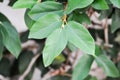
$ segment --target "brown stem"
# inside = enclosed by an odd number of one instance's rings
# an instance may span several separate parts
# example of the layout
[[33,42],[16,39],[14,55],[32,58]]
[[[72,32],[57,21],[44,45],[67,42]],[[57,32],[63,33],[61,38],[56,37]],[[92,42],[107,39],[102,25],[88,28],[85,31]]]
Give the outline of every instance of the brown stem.
[[105,42],[107,44],[109,44],[109,40],[108,37],[109,39],[108,34],[108,19],[106,19],[105,22],[104,26],[104,30]]

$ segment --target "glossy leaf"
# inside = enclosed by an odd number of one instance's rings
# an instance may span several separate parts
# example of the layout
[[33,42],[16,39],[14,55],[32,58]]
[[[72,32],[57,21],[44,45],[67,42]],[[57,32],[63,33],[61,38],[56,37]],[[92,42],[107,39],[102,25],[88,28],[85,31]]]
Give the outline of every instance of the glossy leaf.
[[43,57],[44,65],[46,66],[50,65],[55,58],[61,53],[66,46],[67,44],[67,39],[65,31],[65,29],[60,29],[62,28],[56,30],[47,38],[43,52]]
[[112,61],[111,62],[109,58],[108,60],[108,57],[104,55],[100,54],[102,55],[97,56],[95,60],[96,60],[97,64],[104,69],[104,73],[105,72],[107,76],[114,77],[119,77],[120,75],[118,70],[115,65],[114,65]]
[[93,56],[86,54],[82,56],[79,60],[73,71],[72,80],[82,80],[86,77],[88,76],[90,69],[94,59]]
[[94,41],[92,37],[86,28],[80,24],[76,22],[72,21],[68,22],[68,24],[66,25],[67,29],[67,36],[69,36],[68,41],[69,39],[69,42],[73,44],[77,47],[79,48],[85,53],[89,54],[94,55],[95,51],[95,45]]
[[109,8],[107,4],[106,0],[95,0],[92,5],[92,7],[96,8],[94,9],[104,10]]
[[119,8],[120,8],[120,0],[110,0],[113,5]]
[[45,2],[39,3],[34,6],[29,13],[29,16],[34,20],[36,20],[45,15],[49,13],[53,13],[60,14],[62,15],[63,11],[62,8],[63,10],[63,5],[60,3],[51,1],[47,1]]
[[74,10],[79,8],[83,8],[86,7],[91,4],[94,0],[68,0],[68,6],[66,12],[68,14],[72,12]]
[[15,28],[8,22],[4,22],[0,24],[2,27],[0,27],[0,31],[2,35],[3,43],[6,48],[16,57],[18,57],[21,50],[21,46],[19,36]]
[[29,38],[33,38],[40,39],[46,38],[48,36],[56,29],[60,27],[61,27],[62,23],[62,21],[60,21],[60,17],[58,15],[54,14],[49,14],[47,15],[46,15],[42,17],[39,19],[38,20],[32,27],[30,30]]
[[18,0],[13,6],[13,8],[32,8],[33,5],[37,3],[37,0]]

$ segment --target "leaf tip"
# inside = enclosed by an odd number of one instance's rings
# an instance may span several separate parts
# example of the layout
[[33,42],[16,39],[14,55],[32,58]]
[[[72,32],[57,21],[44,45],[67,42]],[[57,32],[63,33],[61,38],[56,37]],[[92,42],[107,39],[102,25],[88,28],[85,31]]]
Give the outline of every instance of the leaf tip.
[[52,63],[47,60],[49,59],[43,59],[44,66],[47,67]]

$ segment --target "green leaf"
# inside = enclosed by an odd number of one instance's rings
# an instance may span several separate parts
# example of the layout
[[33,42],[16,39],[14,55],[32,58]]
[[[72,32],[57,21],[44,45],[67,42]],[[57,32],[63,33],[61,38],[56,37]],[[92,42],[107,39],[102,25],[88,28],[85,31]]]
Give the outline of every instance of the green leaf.
[[86,7],[91,4],[94,0],[68,0],[68,7],[65,13],[69,14],[70,13],[74,10],[79,8],[83,8]]
[[50,79],[47,80],[70,80],[70,77],[58,75],[56,76],[55,76]]
[[120,0],[110,0],[113,5],[119,8],[120,8]]
[[120,24],[119,26],[120,22],[120,17],[119,13],[120,15],[120,10],[118,9],[116,9],[114,14],[112,15],[112,19],[111,30],[113,34],[118,28],[119,30],[120,26]]
[[61,29],[57,29],[47,38],[43,52],[43,59],[45,67],[50,65],[55,58],[61,53],[66,46],[67,44],[67,39],[65,29],[59,28]]
[[37,3],[37,0],[18,0],[13,6],[13,8],[32,8],[33,6],[33,5]]
[[84,80],[99,80],[94,76],[88,75]]
[[19,36],[15,28],[8,22],[4,22],[0,24],[0,31],[2,35],[3,43],[6,48],[17,58],[18,57],[21,50],[21,46]]
[[86,28],[80,24],[76,22],[72,21],[68,22],[68,24],[66,25],[67,29],[67,36],[69,36],[68,41],[69,39],[69,42],[73,44],[77,47],[79,48],[84,52],[88,54],[95,55],[94,52],[95,54],[95,45],[94,41],[92,37]]
[[26,69],[27,69],[30,62],[34,55],[33,54],[31,51],[23,51],[20,55],[18,59],[19,65],[19,71],[21,75]]
[[106,0],[95,0],[92,5],[92,7],[96,8],[94,9],[102,10],[109,9],[109,8],[107,4]]
[[74,45],[70,43],[67,44],[67,45],[70,50],[72,51],[76,51],[78,48]]
[[0,11],[0,24],[5,21],[10,22],[5,16],[6,15],[3,15]]
[[[0,61],[2,58],[4,45],[3,44],[2,38],[2,34],[0,32]],[[1,26],[0,25],[0,27],[1,27]]]
[[40,39],[46,38],[48,36],[56,29],[60,27],[61,27],[62,23],[62,21],[61,21],[59,16],[55,14],[48,14],[44,16],[37,20],[38,21],[34,24],[30,30],[29,38],[33,38]]
[[11,68],[12,65],[11,64],[10,60],[7,58],[3,57],[1,61],[0,62],[0,74],[4,76],[10,76]]
[[28,12],[31,10],[27,9],[25,13],[24,18],[26,24],[29,30],[31,27],[32,27],[35,22],[36,21],[34,21],[28,16]]
[[94,59],[93,56],[86,54],[82,56],[79,60],[73,71],[72,80],[82,80],[86,77],[87,77],[89,72]]
[[63,54],[61,54],[57,56],[54,60],[52,64],[53,65],[57,65],[57,66],[64,62],[65,60],[65,58]]
[[116,42],[119,44],[120,44],[120,32],[118,32],[116,36],[115,41]]
[[8,4],[8,6],[13,6],[13,4],[18,0],[10,0]]
[[96,56],[99,56],[102,52],[101,48],[97,45],[96,44],[95,51]]
[[[20,63],[18,65],[18,69],[20,74],[23,74],[28,67],[34,55],[32,51],[25,51],[27,50],[23,51],[20,55],[18,59],[18,63]],[[34,63],[30,71],[27,75],[24,80],[30,80],[32,77],[34,72],[35,66],[35,65]]]
[[87,24],[91,24],[91,23],[90,19],[86,13],[84,13],[74,12],[72,18],[74,19],[71,19],[77,22],[82,24],[86,23]]
[[111,60],[110,59],[109,60],[107,56],[100,54],[102,55],[97,56],[95,60],[96,60],[97,64],[104,69],[104,73],[105,72],[107,76],[114,77],[119,77],[120,75],[118,70]]
[[34,6],[29,13],[29,15],[33,20],[37,20],[41,17],[49,13],[54,13],[58,14],[63,15],[63,5],[61,3],[50,1],[44,1],[46,2],[39,3]]
[[108,10],[104,10],[100,12],[99,20],[106,19],[104,18],[109,18],[113,12],[113,10],[111,6],[110,7]]

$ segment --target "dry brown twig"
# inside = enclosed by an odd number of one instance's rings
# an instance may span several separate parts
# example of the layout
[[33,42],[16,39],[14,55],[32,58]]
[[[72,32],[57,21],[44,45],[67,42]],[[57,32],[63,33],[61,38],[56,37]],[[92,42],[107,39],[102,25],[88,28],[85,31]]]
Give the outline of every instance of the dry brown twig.
[[46,74],[45,74],[41,80],[46,80],[58,75],[62,75],[66,76],[71,77],[71,75],[65,72],[67,72],[72,68],[68,65],[67,65],[63,67],[59,67],[61,68],[55,70],[51,70]]
[[109,35],[108,30],[109,32],[108,25],[109,27],[108,23],[108,19],[106,17],[105,22],[103,26],[104,28],[104,32],[105,42],[105,46],[106,48],[111,47],[113,46],[110,44],[109,43],[109,37],[108,33]]

